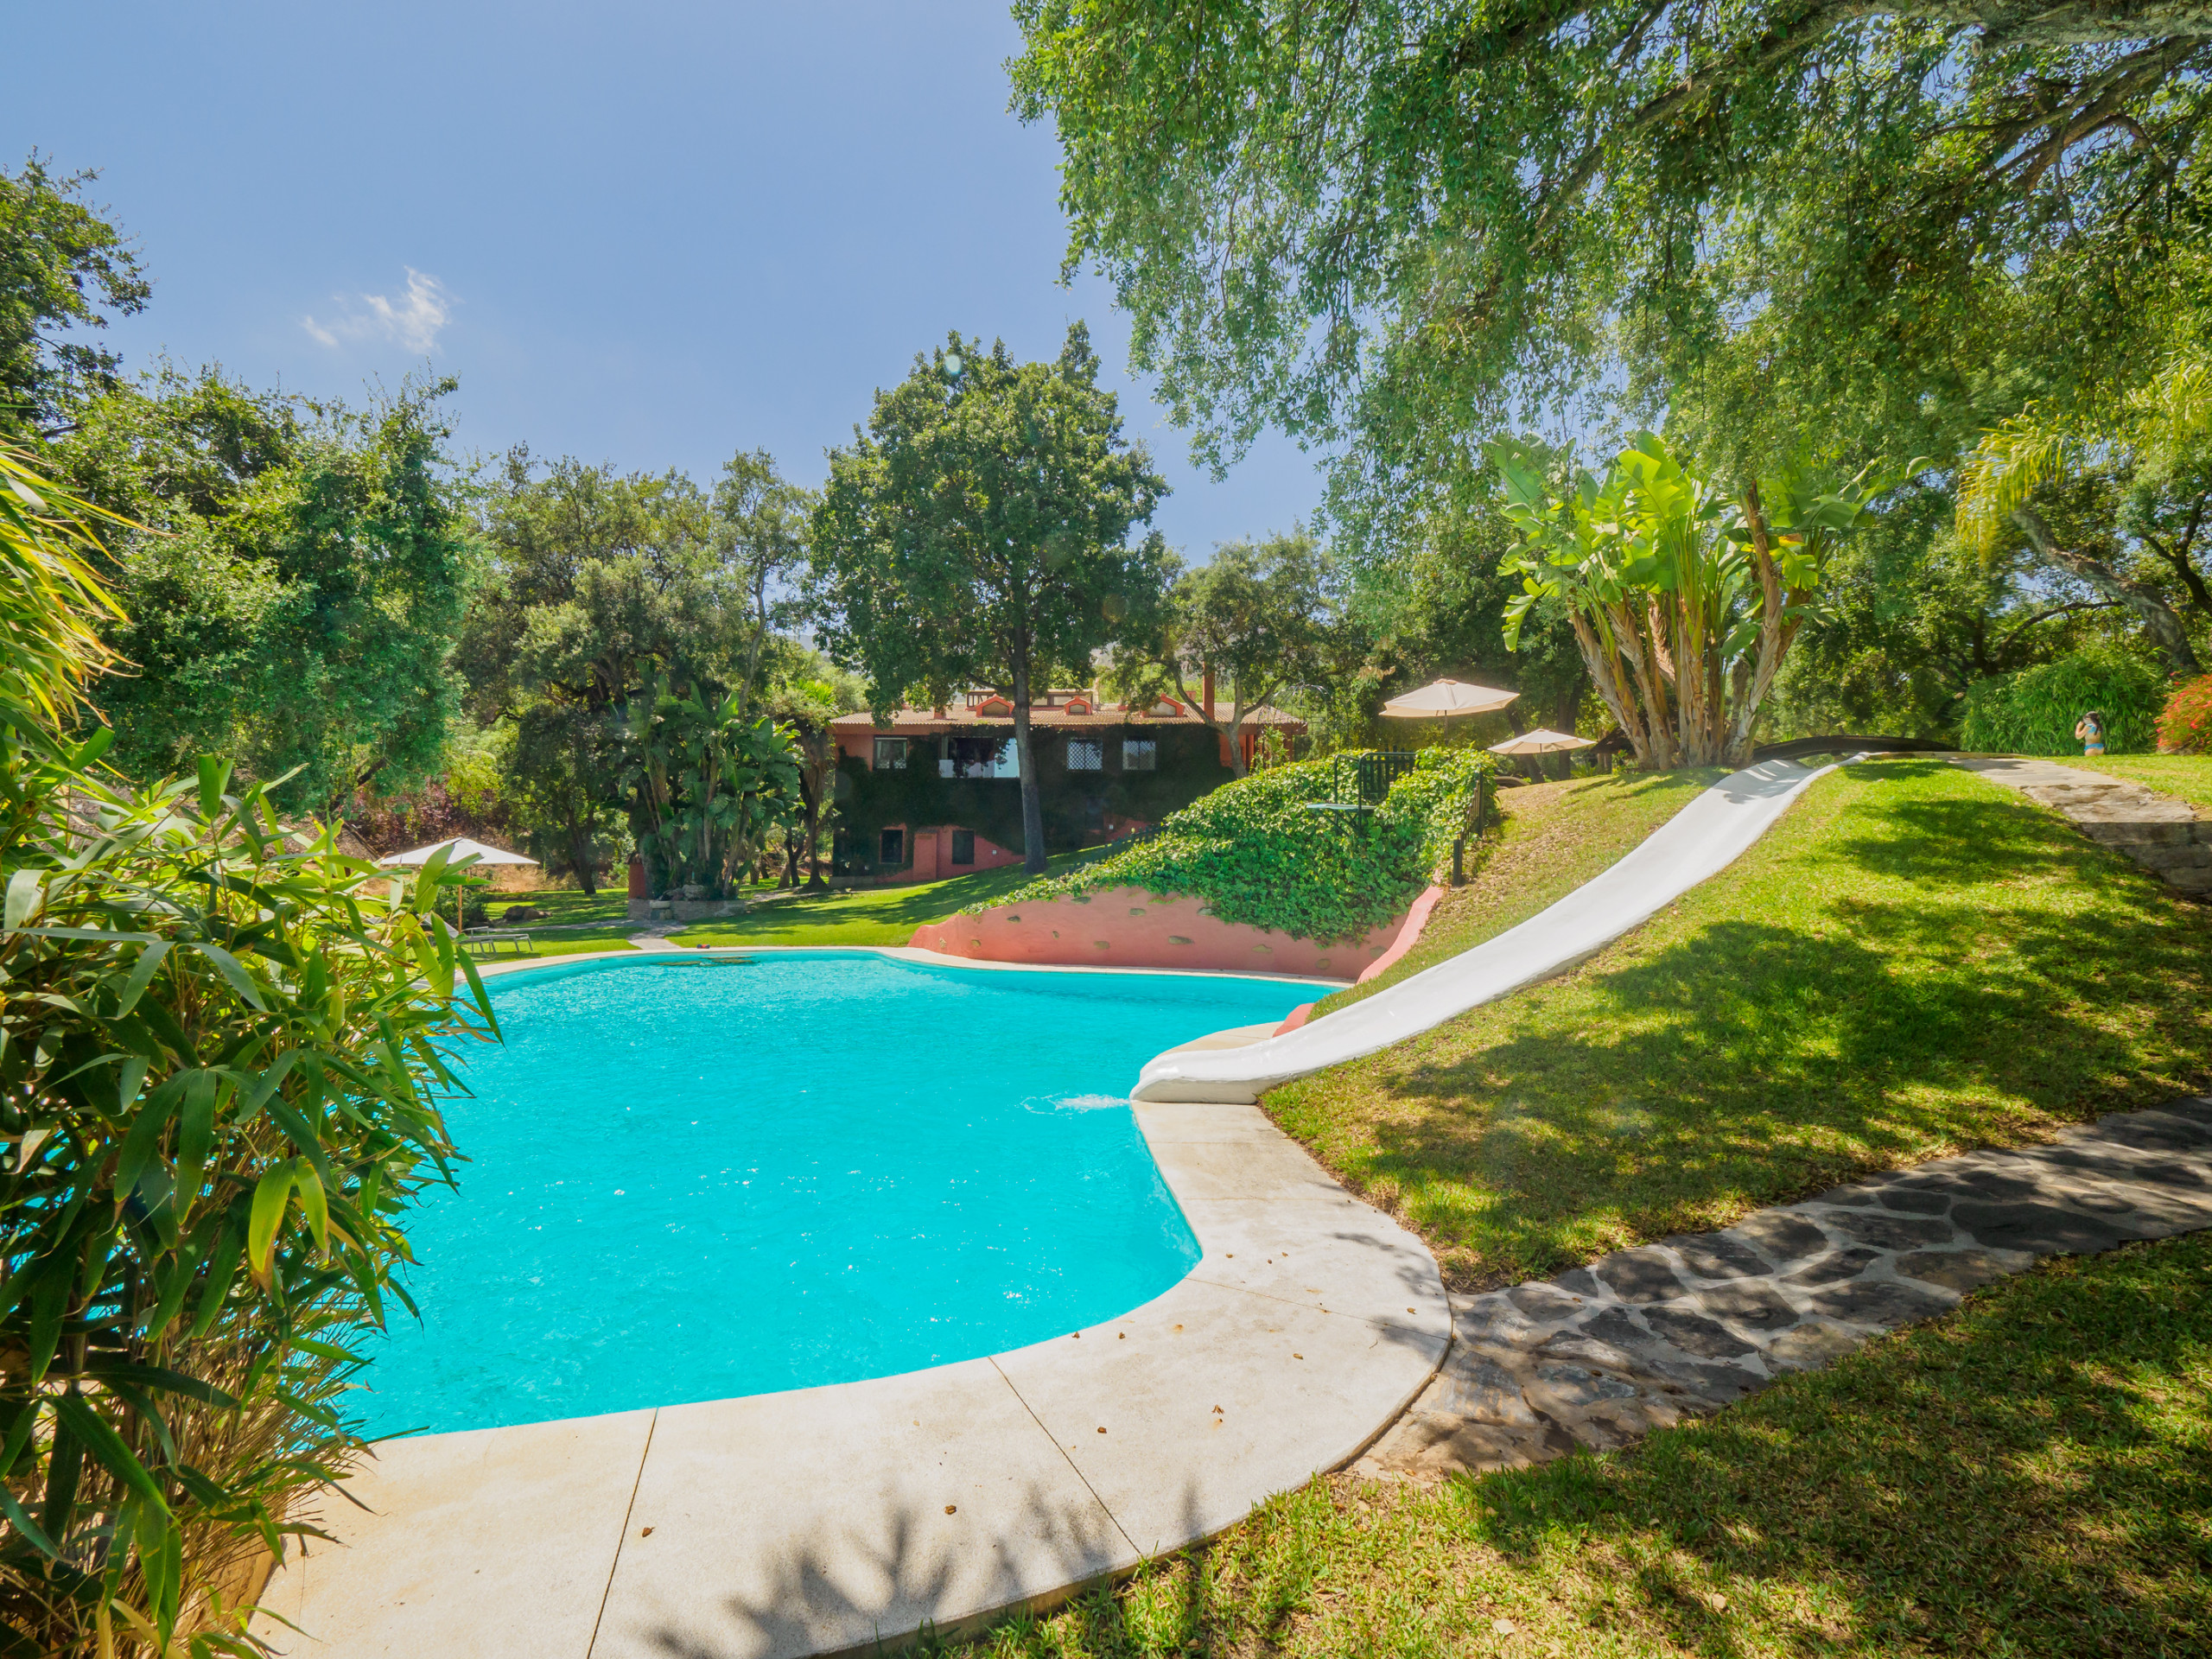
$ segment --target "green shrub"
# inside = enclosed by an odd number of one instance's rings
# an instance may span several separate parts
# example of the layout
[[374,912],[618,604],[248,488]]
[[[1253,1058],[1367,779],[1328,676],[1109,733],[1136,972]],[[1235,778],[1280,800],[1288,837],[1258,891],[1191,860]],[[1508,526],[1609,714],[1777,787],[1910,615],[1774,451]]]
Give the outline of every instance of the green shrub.
[[453,1159],[437,1101],[452,1083],[438,1045],[492,1027],[480,983],[429,912],[449,878],[439,864],[423,869],[405,906],[390,874],[337,855],[333,833],[297,834],[281,823],[260,785],[229,792],[227,766],[203,761],[198,780],[130,794],[94,769],[107,734],[74,749],[55,736],[101,658],[79,646],[77,622],[105,595],[67,545],[82,534],[14,456],[0,454],[16,498],[0,505],[0,888],[5,894],[0,945],[0,1652],[141,1656],[252,1652],[239,1592],[264,1551],[281,1555],[298,1497],[341,1474],[360,1446],[338,1408],[355,1356],[344,1344],[407,1298],[391,1276],[409,1251],[401,1224],[410,1197]]
[[2212,753],[2212,673],[2177,684],[2171,692],[2158,723],[2158,745],[2162,750],[2190,754]]
[[2104,712],[2106,748],[2113,753],[2145,752],[2154,747],[2156,721],[2164,696],[2164,679],[2153,666],[2110,651],[2084,651],[2017,672],[1978,682],[1969,689],[1961,736],[1969,750],[2047,755],[2080,754],[2082,746],[2073,729],[2083,714],[2094,709]]
[[1065,875],[1029,883],[1003,902],[1010,904],[1131,886],[1163,896],[1183,894],[1204,899],[1220,918],[1322,941],[1357,938],[1391,918],[1426,885],[1461,830],[1478,779],[1495,769],[1492,757],[1464,750],[1427,750],[1372,812],[1317,812],[1305,804],[1326,801],[1349,766],[1327,759],[1273,768],[1225,785],[1162,821],[1159,836]]

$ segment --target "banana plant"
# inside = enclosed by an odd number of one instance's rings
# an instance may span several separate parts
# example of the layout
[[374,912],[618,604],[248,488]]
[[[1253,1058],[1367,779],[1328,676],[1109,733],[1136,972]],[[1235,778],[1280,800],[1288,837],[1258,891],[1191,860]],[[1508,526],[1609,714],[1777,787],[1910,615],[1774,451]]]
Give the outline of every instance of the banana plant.
[[1619,454],[1605,478],[1569,467],[1562,453],[1529,440],[1500,440],[1485,447],[1501,482],[1504,511],[1523,538],[1499,566],[1522,583],[1505,609],[1505,644],[1516,650],[1525,619],[1538,602],[1556,598],[1566,605],[1592,682],[1630,745],[1639,766],[1738,764],[1748,756],[1753,721],[1790,642],[1811,613],[1834,548],[1863,525],[1872,498],[1890,486],[1867,469],[1841,485],[1796,463],[1735,498],[1695,471],[1660,436],[1644,432]]
[[632,724],[646,775],[641,794],[648,816],[639,834],[641,844],[673,887],[696,884],[721,894],[769,828],[801,796],[798,756],[791,732],[766,717],[748,717],[735,693],[710,703],[696,693],[677,694],[658,683],[634,709]]

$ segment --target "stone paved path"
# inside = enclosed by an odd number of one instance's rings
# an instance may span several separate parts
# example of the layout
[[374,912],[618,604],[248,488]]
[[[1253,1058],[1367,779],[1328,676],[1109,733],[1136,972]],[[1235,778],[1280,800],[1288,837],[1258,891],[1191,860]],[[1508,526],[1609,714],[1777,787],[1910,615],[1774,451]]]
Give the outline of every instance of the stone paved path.
[[2134,782],[2047,760],[2018,757],[1956,756],[1955,763],[2061,812],[2092,839],[2117,849],[2184,893],[2212,896],[2212,818],[2200,817],[2191,804],[2157,792]]
[[2101,1119],[2035,1148],[1967,1154],[1830,1190],[1801,1203],[1760,1211],[1729,1229],[1617,1253],[1553,1280],[1451,1300],[1454,1344],[1431,1386],[1352,1469],[1369,1477],[1417,1478],[1530,1465],[1580,1448],[1607,1450],[1688,1417],[1707,1414],[1764,1387],[1781,1373],[1817,1368],[1884,1332],[1948,1311],[1966,1292],[2054,1253],[2088,1253],[2212,1226],[2212,1096]]

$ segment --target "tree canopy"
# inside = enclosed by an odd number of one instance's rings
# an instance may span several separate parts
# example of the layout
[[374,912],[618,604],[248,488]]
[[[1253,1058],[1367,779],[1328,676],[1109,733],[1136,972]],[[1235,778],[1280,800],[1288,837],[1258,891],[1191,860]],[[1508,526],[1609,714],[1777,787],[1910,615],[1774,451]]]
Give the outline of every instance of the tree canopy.
[[[1330,677],[1343,642],[1338,632],[1338,583],[1333,563],[1309,531],[1300,530],[1221,544],[1207,563],[1179,574],[1169,590],[1159,635],[1144,644],[1145,657],[1118,677],[1147,696],[1153,668],[1179,699],[1227,739],[1233,775],[1242,777],[1248,769],[1241,736],[1245,720],[1287,689],[1317,686]],[[1217,689],[1229,702],[1225,713],[1204,693]]]
[[109,312],[125,316],[142,310],[151,291],[135,253],[118,230],[82,201],[83,190],[97,175],[88,171],[56,178],[35,154],[15,176],[0,174],[0,429],[45,432],[67,423],[69,411],[82,397],[115,387],[121,365],[115,353],[67,335],[71,329],[105,327]]
[[1271,423],[1308,438],[1355,438],[1338,471],[1341,490],[1370,493],[1465,461],[1467,436],[1550,412],[1575,389],[1626,390],[1649,413],[1687,397],[1753,452],[1808,423],[1828,428],[1986,397],[1979,360],[2008,354],[2034,394],[2113,371],[2158,344],[2167,295],[2199,284],[2212,22],[2196,3],[2032,6],[2001,0],[1764,0],[1690,8],[1650,0],[1455,4],[1339,0],[1023,0],[1016,109],[1058,128],[1071,264],[1095,259],[1134,318],[1133,354],[1217,461]]
[[750,689],[766,653],[779,648],[769,626],[776,571],[787,565],[798,499],[765,454],[740,454],[713,495],[680,474],[626,474],[566,459],[543,469],[517,450],[485,512],[492,572],[464,626],[457,659],[469,683],[469,712],[480,721],[512,721],[517,734],[508,764],[513,789],[536,808],[535,839],[543,856],[590,887],[607,849],[627,830],[645,857],[653,893],[688,885],[721,889],[758,842],[771,798],[797,809],[798,783],[783,734],[760,715]]

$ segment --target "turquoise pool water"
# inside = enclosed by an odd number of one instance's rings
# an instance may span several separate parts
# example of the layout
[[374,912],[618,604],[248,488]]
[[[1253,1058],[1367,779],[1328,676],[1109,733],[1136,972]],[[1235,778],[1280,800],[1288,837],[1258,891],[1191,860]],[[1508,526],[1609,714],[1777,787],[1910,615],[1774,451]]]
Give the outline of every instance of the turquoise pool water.
[[452,1102],[448,1120],[464,1154],[459,1191],[432,1193],[410,1230],[419,1263],[407,1274],[423,1321],[397,1313],[355,1398],[377,1432],[486,1427],[883,1376],[1004,1350],[1113,1317],[1167,1289],[1198,1259],[1196,1243],[1144,1146],[1125,1096],[1142,1063],[1163,1048],[1217,1029],[1281,1018],[1315,993],[1299,985],[1246,979],[945,969],[827,951],[759,955],[742,967],[676,956],[551,967],[491,982],[507,1041],[466,1055],[471,1096]]

